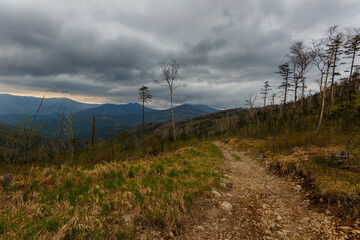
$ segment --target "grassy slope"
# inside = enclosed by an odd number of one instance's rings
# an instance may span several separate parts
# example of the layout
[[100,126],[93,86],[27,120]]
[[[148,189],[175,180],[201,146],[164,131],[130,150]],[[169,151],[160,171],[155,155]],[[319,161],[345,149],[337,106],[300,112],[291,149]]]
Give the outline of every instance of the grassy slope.
[[[192,202],[200,194],[206,194],[214,184],[218,184],[220,175],[218,169],[224,158],[217,147],[207,142],[195,147],[186,148],[158,157],[129,162],[113,162],[108,165],[96,165],[93,170],[85,170],[79,167],[63,168],[59,171],[46,174],[42,171],[34,170],[30,176],[15,176],[16,184],[7,189],[0,188],[0,239],[6,239],[91,239],[130,239],[141,233],[151,233],[155,228],[159,231],[169,230],[176,231],[184,216],[191,211]],[[134,215],[137,228],[133,228],[127,225],[124,220]],[[141,226],[143,230],[139,230]]]

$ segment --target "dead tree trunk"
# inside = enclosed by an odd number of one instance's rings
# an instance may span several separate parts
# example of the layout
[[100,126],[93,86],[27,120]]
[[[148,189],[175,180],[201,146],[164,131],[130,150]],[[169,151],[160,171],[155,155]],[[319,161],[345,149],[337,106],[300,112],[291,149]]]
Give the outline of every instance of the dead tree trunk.
[[60,132],[59,138],[58,153],[58,169],[62,168],[61,167],[61,161],[60,163],[61,157],[61,151],[63,143],[62,140],[63,131],[64,123],[64,119],[65,117],[63,113],[61,116]]
[[319,121],[318,127],[316,131],[317,132],[319,131],[323,120],[323,116],[325,105],[326,98],[327,84],[329,72],[331,65],[332,61],[333,53],[332,53],[329,60],[328,61],[327,69],[325,78],[323,91],[322,104],[320,116]]
[[173,107],[173,94],[172,90],[170,90],[170,94],[171,106],[172,119],[173,133],[174,141],[176,141],[176,132],[175,123],[175,119]]
[[92,124],[92,128],[91,143],[91,159],[93,165],[94,163],[94,151],[95,135],[95,117],[93,117]]
[[109,144],[110,151],[110,156],[112,161],[114,153],[113,146],[113,125],[110,130],[110,141],[109,139],[110,145]]

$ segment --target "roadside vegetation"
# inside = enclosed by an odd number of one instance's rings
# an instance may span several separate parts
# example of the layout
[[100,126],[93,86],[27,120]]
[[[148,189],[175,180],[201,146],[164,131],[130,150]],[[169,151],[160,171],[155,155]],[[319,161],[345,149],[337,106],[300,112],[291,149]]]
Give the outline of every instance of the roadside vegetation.
[[15,175],[16,183],[9,187],[0,189],[1,206],[0,211],[0,239],[7,239],[113,239],[130,239],[141,234],[153,237],[166,231],[172,231],[175,235],[180,223],[191,213],[193,203],[197,197],[209,195],[211,187],[219,184],[220,174],[218,170],[222,163],[223,157],[216,146],[208,142],[204,142],[196,147],[187,147],[172,153],[163,154],[162,156],[145,158],[134,161],[112,162],[108,164],[98,164],[92,169],[85,169],[81,167],[62,167],[59,171],[47,173],[43,170],[35,169],[28,175]]
[[288,175],[300,178],[304,180],[303,185],[310,193],[310,198],[316,203],[326,204],[326,207],[341,217],[350,220],[356,220],[360,213],[360,202],[359,198],[360,188],[360,161],[356,158],[352,158],[349,162],[343,157],[339,156],[335,154],[344,146],[337,144],[330,144],[326,146],[318,146],[312,145],[298,147],[294,147],[285,151],[273,151],[271,143],[272,139],[264,140],[231,138],[226,141],[233,147],[246,152],[266,165],[272,170],[282,175]]

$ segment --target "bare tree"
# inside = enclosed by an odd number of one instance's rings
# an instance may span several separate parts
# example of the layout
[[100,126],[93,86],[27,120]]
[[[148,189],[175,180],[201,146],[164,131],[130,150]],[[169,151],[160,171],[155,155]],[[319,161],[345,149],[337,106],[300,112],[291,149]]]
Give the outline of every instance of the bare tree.
[[345,58],[349,58],[351,61],[351,63],[349,72],[349,85],[353,85],[355,88],[355,84],[352,84],[352,80],[353,70],[356,66],[355,63],[354,65],[356,56],[360,56],[358,53],[358,52],[360,48],[360,29],[356,29],[350,28],[352,29],[347,29],[347,39],[344,46],[345,50],[344,52],[347,57]]
[[327,65],[327,57],[328,57],[324,48],[324,39],[319,39],[321,40],[314,40],[313,39],[311,48],[312,54],[314,57],[314,61],[313,59],[314,64],[320,72],[319,88],[320,92],[320,105],[322,101],[323,79],[323,78],[326,72],[325,73],[325,68]]
[[60,131],[59,139],[58,152],[58,169],[62,168],[61,167],[61,163],[60,160],[61,156],[61,152],[63,144],[63,140],[62,138],[64,125],[65,117],[64,113],[62,113],[60,117],[61,118]]
[[305,73],[309,71],[311,67],[311,64],[314,58],[314,55],[307,49],[303,52],[302,56],[299,61],[299,69],[300,67],[299,76],[300,77],[302,86],[301,87],[302,90],[301,99],[302,106],[305,98],[305,89],[307,88],[305,83],[306,77],[305,78]]
[[66,114],[64,120],[64,131],[68,139],[69,143],[69,148],[72,160],[73,160],[74,150],[74,137],[72,124],[72,120],[74,116],[74,113],[68,113],[70,114]]
[[227,128],[229,135],[230,133],[230,129],[231,131],[230,126],[230,121],[228,113],[228,109],[225,109],[226,116],[227,122]]
[[114,155],[113,140],[113,126],[111,126],[110,131],[109,142],[110,158],[112,160]]
[[95,160],[94,157],[94,152],[95,136],[95,128],[96,130],[95,121],[96,121],[95,117],[93,117],[92,122],[92,127],[91,142],[91,161],[93,165]]
[[170,93],[170,97],[171,109],[172,117],[173,133],[174,141],[176,141],[175,117],[174,115],[173,104],[173,94],[175,89],[179,87],[185,85],[179,85],[175,86],[174,83],[177,79],[178,78],[178,74],[179,64],[177,64],[175,60],[171,61],[171,62],[161,66],[162,72],[162,76],[165,82],[166,83],[162,84],[157,80],[153,81],[157,84],[161,86],[165,86],[169,88]]
[[28,150],[30,143],[30,141],[32,137],[34,134],[34,130],[36,118],[43,103],[45,96],[46,95],[44,95],[39,105],[31,123],[30,129],[27,129],[27,124],[28,123],[24,124],[24,128],[25,140],[25,150]]
[[336,40],[337,38],[335,34],[336,34],[337,26],[333,26],[328,29],[328,35],[326,39],[325,38],[325,43],[328,48],[326,52],[327,56],[327,60],[325,77],[324,84],[322,100],[321,109],[318,127],[316,131],[318,132],[320,130],[322,122],[326,99],[327,85],[330,68],[332,67],[332,63],[337,46]]
[[185,127],[185,131],[187,138],[187,143],[189,143],[191,134],[192,134],[193,129],[192,128],[192,118],[189,119],[191,120],[188,120]]
[[249,107],[251,110],[254,106],[254,104],[256,100],[257,96],[253,96],[251,93],[251,95],[246,98],[248,99],[245,99],[245,106]]
[[303,47],[303,43],[301,42],[296,42],[290,46],[290,54],[287,56],[290,58],[290,62],[292,66],[293,75],[292,79],[294,88],[294,102],[296,103],[297,99],[297,95],[299,84],[300,77],[297,75],[297,69],[299,60],[298,59],[299,52],[301,51]]
[[273,93],[271,99],[271,106],[274,106],[275,105],[275,101],[276,93]]
[[266,106],[266,102],[269,89],[270,90],[272,90],[270,85],[268,81],[265,81],[264,84],[263,88],[261,90],[261,94],[262,94],[265,96],[263,97],[264,101],[264,106],[263,104],[264,108]]
[[[24,154],[20,157],[22,157],[24,161],[28,161],[30,157],[30,153],[29,151],[32,144],[32,142],[33,138],[37,131],[37,127],[36,129],[35,126],[36,118],[44,101],[45,95],[44,95],[37,109],[37,110],[32,119],[30,117],[22,120],[22,127],[19,127],[19,136],[18,141],[17,141],[24,151]],[[36,162],[35,160],[35,164],[36,166]]]
[[[249,121],[252,121],[250,120],[255,118],[254,117],[255,112],[253,108],[254,108],[254,105],[256,101],[257,96],[253,96],[251,93],[245,100],[245,106],[249,108]],[[229,121],[228,123],[228,129],[229,127]]]
[[298,101],[297,100],[297,94],[299,86],[300,83],[301,85],[302,90],[301,93],[301,98],[303,103],[303,101],[305,93],[305,89],[306,87],[305,80],[306,78],[304,76],[306,72],[310,69],[310,64],[314,58],[314,56],[310,50],[306,48],[306,47],[303,41],[298,41],[296,42],[290,46],[290,62],[292,63],[293,67],[293,71],[294,77],[293,75],[294,89],[294,102]]
[[138,90],[139,90],[139,100],[143,101],[142,102],[142,122],[143,134],[144,136],[145,128],[145,103],[147,103],[148,99],[151,99],[152,97],[152,96],[149,91],[147,86],[142,85]]

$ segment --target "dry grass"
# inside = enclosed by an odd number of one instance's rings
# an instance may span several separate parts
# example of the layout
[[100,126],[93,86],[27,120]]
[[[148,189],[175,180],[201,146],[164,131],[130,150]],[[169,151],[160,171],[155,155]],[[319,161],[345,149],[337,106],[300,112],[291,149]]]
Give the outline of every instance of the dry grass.
[[42,170],[34,169],[29,176],[15,176],[16,184],[7,189],[0,188],[0,239],[131,239],[142,234],[151,236],[171,229],[175,234],[184,217],[191,213],[191,207],[194,200],[201,194],[207,194],[213,184],[218,184],[220,176],[217,171],[221,164],[223,157],[216,146],[209,143],[205,143],[193,148],[185,148],[173,153],[157,157],[130,162],[113,162],[108,165],[96,165],[93,170],[86,170],[79,167],[64,167],[59,171],[47,174]]
[[334,156],[335,152],[342,147],[334,145],[319,147],[312,146],[298,147],[293,148],[286,151],[276,152],[271,149],[272,144],[277,143],[270,143],[271,139],[267,140],[257,140],[235,139],[226,140],[234,147],[243,151],[247,151],[255,157],[261,160],[271,168],[276,170],[282,174],[295,174],[304,178],[313,186],[313,197],[318,200],[322,199],[337,206],[340,213],[349,216],[358,216],[360,212],[360,203],[359,199],[360,191],[360,161],[356,158],[352,158],[350,162],[345,161]]

